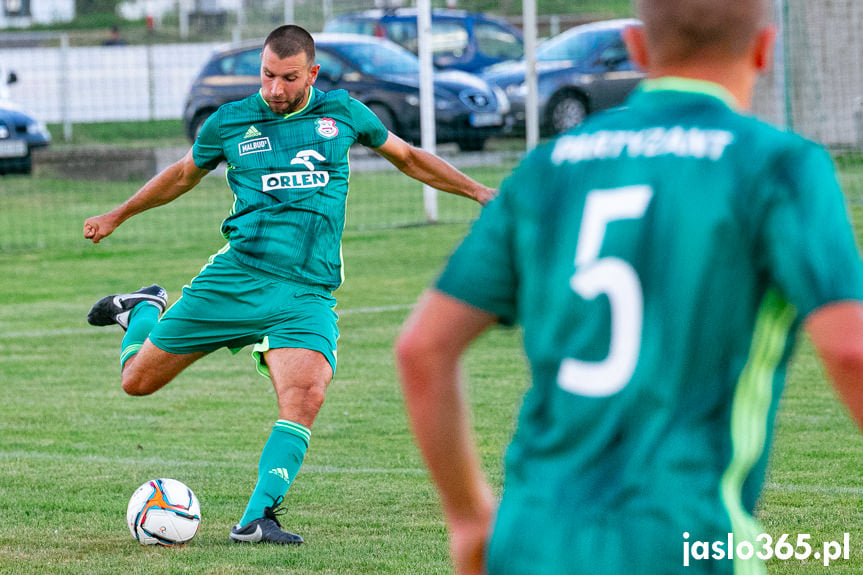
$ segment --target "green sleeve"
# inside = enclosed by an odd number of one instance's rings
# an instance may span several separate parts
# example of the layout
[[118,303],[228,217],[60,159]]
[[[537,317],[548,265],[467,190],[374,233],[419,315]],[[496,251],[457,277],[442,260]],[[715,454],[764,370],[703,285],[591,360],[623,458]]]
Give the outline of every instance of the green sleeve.
[[196,166],[203,169],[212,170],[216,168],[225,158],[223,148],[223,142],[220,133],[220,112],[218,111],[210,115],[204,123],[193,146],[193,158]]
[[355,128],[358,135],[357,140],[362,145],[372,148],[377,148],[381,146],[385,143],[389,133],[383,124],[371,110],[362,103],[352,98],[350,100],[350,111],[352,119],[355,124]]
[[512,325],[517,321],[517,290],[518,282],[515,258],[516,230],[513,206],[518,172],[504,182],[499,196],[483,209],[479,218],[474,224],[470,232],[453,254],[436,284],[437,289],[469,305],[495,315],[501,324]]
[[777,192],[768,206],[763,228],[766,264],[773,279],[802,316],[806,316],[818,307],[832,302],[846,300],[863,300],[863,270],[853,231],[832,161],[825,151],[808,142],[780,159],[771,181]]

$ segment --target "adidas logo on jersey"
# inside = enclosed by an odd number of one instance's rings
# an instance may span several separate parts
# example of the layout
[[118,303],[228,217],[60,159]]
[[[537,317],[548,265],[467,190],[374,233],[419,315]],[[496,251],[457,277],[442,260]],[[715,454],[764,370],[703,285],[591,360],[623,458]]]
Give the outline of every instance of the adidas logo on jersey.
[[258,137],[262,135],[260,131],[254,126],[251,126],[245,133],[244,135],[244,139],[255,137]]

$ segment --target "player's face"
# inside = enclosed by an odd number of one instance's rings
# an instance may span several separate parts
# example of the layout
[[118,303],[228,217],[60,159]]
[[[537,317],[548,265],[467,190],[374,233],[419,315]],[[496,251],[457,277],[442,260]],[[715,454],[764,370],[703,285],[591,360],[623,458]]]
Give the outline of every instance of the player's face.
[[273,112],[277,114],[288,114],[298,111],[307,103],[309,88],[314,82],[319,69],[318,65],[311,66],[304,52],[281,59],[266,46],[262,53],[261,78],[263,97]]

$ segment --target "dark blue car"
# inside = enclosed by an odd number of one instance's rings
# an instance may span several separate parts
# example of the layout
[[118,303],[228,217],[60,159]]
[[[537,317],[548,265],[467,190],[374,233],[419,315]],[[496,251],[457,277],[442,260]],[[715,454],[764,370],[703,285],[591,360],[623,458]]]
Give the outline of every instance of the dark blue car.
[[[458,10],[434,9],[431,15],[431,28],[433,60],[436,67],[444,69],[455,69],[476,73],[489,66],[501,62],[523,58],[523,44],[521,32],[501,18],[489,15]],[[412,8],[399,9],[379,9],[345,14],[329,20],[324,27],[325,32],[362,34],[386,38],[417,54],[417,10]]]

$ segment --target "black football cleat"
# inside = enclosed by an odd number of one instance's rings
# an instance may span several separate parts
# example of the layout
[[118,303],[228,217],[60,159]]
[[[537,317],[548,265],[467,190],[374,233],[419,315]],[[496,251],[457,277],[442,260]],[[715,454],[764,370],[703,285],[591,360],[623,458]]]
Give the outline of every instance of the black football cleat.
[[282,498],[279,498],[273,506],[264,508],[264,517],[252,521],[244,527],[234,526],[230,534],[230,541],[240,543],[269,543],[285,545],[298,545],[304,542],[303,538],[299,535],[282,530],[277,515]]
[[99,300],[90,310],[87,317],[88,323],[95,326],[104,326],[116,324],[120,325],[124,330],[128,328],[129,317],[133,308],[140,303],[149,302],[157,306],[160,314],[164,311],[167,305],[167,294],[166,290],[155,284],[148,287],[144,287],[133,293],[110,295]]

